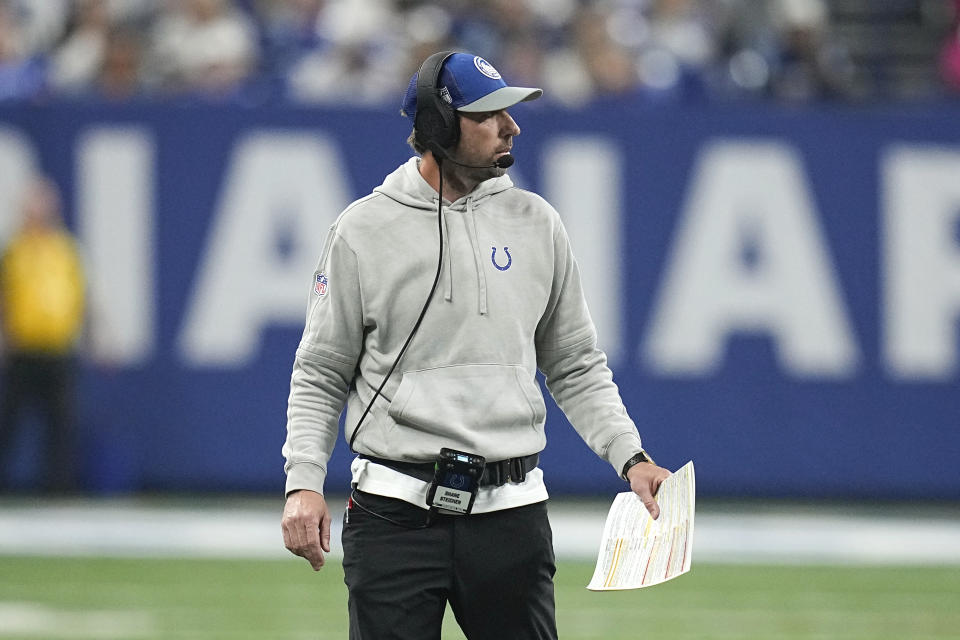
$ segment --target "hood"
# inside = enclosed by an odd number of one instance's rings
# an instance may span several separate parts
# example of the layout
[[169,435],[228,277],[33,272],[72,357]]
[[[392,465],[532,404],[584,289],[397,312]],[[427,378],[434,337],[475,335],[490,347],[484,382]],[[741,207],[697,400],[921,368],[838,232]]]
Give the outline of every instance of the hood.
[[[435,211],[438,194],[419,173],[420,157],[414,156],[387,176],[381,185],[373,190],[387,196],[401,204],[415,208]],[[453,203],[447,203],[451,208],[460,210],[466,208],[466,201],[471,200],[476,203],[489,196],[506,190],[514,186],[509,176],[503,175],[483,182],[470,193]]]

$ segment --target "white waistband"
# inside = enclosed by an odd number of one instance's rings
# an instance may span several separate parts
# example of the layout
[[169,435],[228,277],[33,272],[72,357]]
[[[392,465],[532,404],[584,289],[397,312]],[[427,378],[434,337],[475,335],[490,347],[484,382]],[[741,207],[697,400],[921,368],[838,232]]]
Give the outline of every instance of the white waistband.
[[[427,508],[426,499],[429,483],[423,481],[395,470],[362,458],[355,458],[351,465],[353,486],[365,492],[400,499],[425,509]],[[498,487],[494,486],[481,487],[476,498],[472,513],[484,513],[522,506],[546,500],[548,496],[541,469],[535,468],[527,473],[523,483],[508,483]]]

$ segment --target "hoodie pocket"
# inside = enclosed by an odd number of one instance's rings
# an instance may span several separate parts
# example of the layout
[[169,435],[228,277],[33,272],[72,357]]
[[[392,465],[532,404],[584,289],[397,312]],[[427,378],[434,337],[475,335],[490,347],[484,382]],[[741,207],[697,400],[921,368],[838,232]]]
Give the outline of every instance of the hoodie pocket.
[[538,429],[542,425],[546,411],[542,396],[533,378],[522,367],[514,365],[472,364],[406,372],[388,412],[396,423],[434,434],[510,432],[519,428]]

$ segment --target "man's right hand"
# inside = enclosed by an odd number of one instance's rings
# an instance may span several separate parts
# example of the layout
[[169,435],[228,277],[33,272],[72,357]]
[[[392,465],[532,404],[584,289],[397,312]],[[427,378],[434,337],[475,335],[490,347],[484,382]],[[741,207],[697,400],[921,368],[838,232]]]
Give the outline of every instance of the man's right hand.
[[319,571],[325,562],[324,553],[330,553],[330,528],[331,520],[328,508],[323,496],[316,492],[308,490],[298,490],[288,495],[282,518],[282,528],[285,547],[291,552],[308,560],[315,571]]

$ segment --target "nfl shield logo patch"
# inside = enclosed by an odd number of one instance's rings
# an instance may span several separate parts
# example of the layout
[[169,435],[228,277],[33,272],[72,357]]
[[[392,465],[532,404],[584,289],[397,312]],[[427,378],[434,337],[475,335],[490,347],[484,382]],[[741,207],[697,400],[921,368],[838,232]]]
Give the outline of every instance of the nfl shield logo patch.
[[315,294],[319,297],[323,297],[327,292],[328,284],[328,280],[325,274],[319,272],[316,276],[316,280],[315,284],[314,289]]

